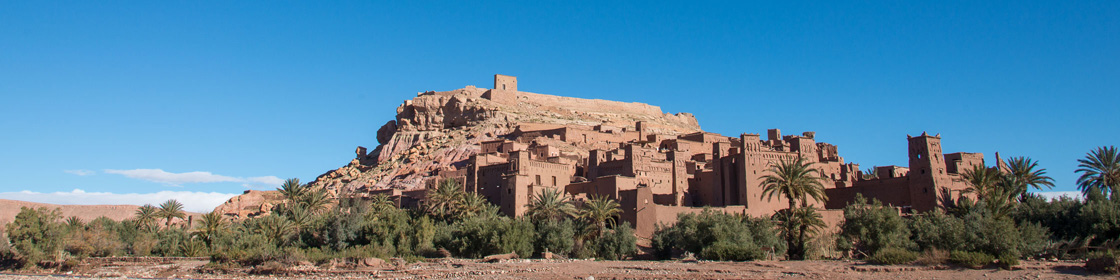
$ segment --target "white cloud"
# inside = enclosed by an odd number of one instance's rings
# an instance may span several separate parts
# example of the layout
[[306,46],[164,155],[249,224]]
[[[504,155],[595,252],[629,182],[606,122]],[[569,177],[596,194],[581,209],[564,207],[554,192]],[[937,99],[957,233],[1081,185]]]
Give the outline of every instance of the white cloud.
[[167,172],[160,169],[139,169],[125,170],[105,169],[105,173],[122,175],[130,178],[162,183],[169,185],[176,186],[186,183],[219,183],[223,182],[252,183],[264,184],[270,186],[277,186],[283,183],[283,179],[273,176],[265,176],[244,178],[220,175],[209,172],[199,171],[180,173]]
[[64,170],[65,173],[67,173],[80,176],[87,176],[96,174],[96,172],[91,170],[83,170],[80,169],[76,170]]
[[1078,191],[1052,191],[1050,192],[1035,192],[1035,193],[1047,199],[1051,199],[1058,198],[1063,196],[1067,196],[1071,198],[1079,200],[1083,198],[1082,193]]
[[163,191],[152,193],[127,193],[121,194],[105,192],[86,192],[80,189],[75,189],[69,192],[40,193],[26,190],[18,192],[1,192],[0,197],[7,199],[56,204],[83,205],[118,205],[122,204],[135,205],[151,204],[155,205],[174,198],[184,204],[185,211],[207,213],[237,194],[211,192]]

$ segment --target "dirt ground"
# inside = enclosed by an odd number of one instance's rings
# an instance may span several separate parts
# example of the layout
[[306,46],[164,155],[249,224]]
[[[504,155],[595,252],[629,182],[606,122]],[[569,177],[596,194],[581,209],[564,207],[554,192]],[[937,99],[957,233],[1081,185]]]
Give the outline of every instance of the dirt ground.
[[342,266],[331,269],[306,265],[283,268],[285,272],[278,275],[251,275],[244,269],[216,272],[204,266],[209,261],[196,259],[154,260],[103,259],[86,263],[60,274],[36,274],[25,272],[0,272],[0,279],[73,279],[77,278],[108,279],[134,278],[157,279],[479,279],[625,279],[909,279],[1079,279],[1086,278],[1115,279],[1117,276],[1085,274],[1081,262],[1057,262],[1025,261],[1014,270],[982,269],[977,270],[948,267],[906,266],[878,266],[846,261],[770,261],[736,262],[624,261],[561,260],[510,260],[497,263],[481,263],[476,260],[444,259],[409,264],[389,263],[375,267]]

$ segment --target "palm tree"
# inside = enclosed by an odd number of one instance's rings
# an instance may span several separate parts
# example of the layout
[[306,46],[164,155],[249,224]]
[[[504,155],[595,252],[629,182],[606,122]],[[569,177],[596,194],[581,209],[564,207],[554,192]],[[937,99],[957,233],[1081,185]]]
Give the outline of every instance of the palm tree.
[[767,174],[761,177],[762,181],[760,185],[763,189],[762,196],[767,196],[769,200],[776,196],[785,196],[788,200],[790,210],[796,208],[796,202],[800,200],[803,206],[807,205],[808,198],[812,198],[818,201],[824,201],[828,198],[824,192],[824,187],[819,176],[819,170],[811,168],[812,163],[805,162],[804,159],[799,157],[795,160],[789,160],[783,159],[772,165]]
[[285,180],[285,182],[276,190],[281,194],[290,201],[296,201],[304,197],[307,192],[307,188],[306,185],[301,184],[298,178],[290,178]]
[[862,172],[862,177],[864,180],[868,180],[877,179],[878,175],[876,174],[875,169],[874,167],[870,167]]
[[389,209],[396,208],[395,202],[387,195],[381,194],[371,196],[370,201],[370,206],[372,210],[376,212],[380,212]]
[[79,218],[75,216],[71,216],[66,219],[65,223],[68,228],[72,230],[83,228],[85,227],[85,223]]
[[1038,190],[1042,190],[1043,185],[1049,189],[1054,186],[1053,179],[1046,175],[1046,168],[1038,168],[1038,162],[1026,157],[1012,157],[1006,161],[1010,172],[1005,177],[1006,183],[1009,187],[1011,197],[1025,198],[1028,189],[1032,187]]
[[171,199],[161,204],[156,216],[165,219],[166,227],[170,228],[172,220],[175,218],[185,218],[185,214],[183,210],[183,204],[174,199]]
[[284,213],[281,215],[291,220],[294,230],[300,230],[304,228],[309,225],[314,217],[313,213],[302,205],[298,205],[287,209],[286,213]]
[[527,208],[526,214],[533,220],[543,221],[544,220],[558,220],[572,217],[576,214],[576,209],[570,202],[570,197],[565,193],[558,189],[550,188],[545,188],[539,193],[534,195],[530,203]]
[[1120,157],[1115,146],[1102,146],[1087,154],[1084,159],[1079,159],[1079,168],[1074,172],[1082,174],[1077,181],[1078,187],[1085,195],[1087,199],[1093,195],[1099,195],[1108,194],[1115,200],[1120,192]]
[[253,219],[252,227],[251,229],[255,232],[263,235],[268,238],[274,243],[278,245],[282,245],[286,239],[286,238],[293,230],[295,226],[292,221],[284,217],[277,215],[270,215],[261,218]]
[[449,178],[440,182],[437,186],[435,190],[428,190],[426,199],[427,198],[425,210],[434,216],[445,218],[455,209],[462,195],[465,193],[454,179]]
[[597,226],[593,232],[597,234],[606,229],[608,224],[612,227],[616,226],[615,217],[622,213],[619,203],[605,196],[601,196],[593,195],[591,199],[585,202],[582,206],[579,216],[591,223],[588,225],[593,225]]
[[212,244],[214,238],[228,229],[229,222],[223,217],[221,213],[211,211],[213,212],[206,213],[201,216],[199,227],[194,234],[202,239],[208,247]]
[[807,238],[820,232],[826,225],[821,214],[811,207],[799,207],[792,209],[784,209],[777,212],[772,216],[773,220],[777,221],[780,231],[788,237],[794,237],[787,240],[788,249],[787,252],[787,258],[791,260],[800,260],[805,258]]
[[487,206],[489,206],[489,202],[481,195],[470,193],[463,193],[459,201],[456,206],[455,210],[457,218],[464,218],[471,217],[482,214],[487,211]]
[[151,229],[157,217],[158,209],[150,204],[145,204],[137,209],[135,212],[135,220],[139,228],[147,229]]
[[306,190],[303,196],[298,199],[298,204],[304,207],[312,213],[320,213],[326,209],[331,200],[330,196],[325,189],[321,188],[313,189]]
[[974,165],[971,169],[965,170],[963,177],[969,184],[971,186],[963,191],[967,193],[976,193],[978,200],[996,199],[1002,176],[999,171],[993,168],[989,168],[982,165]]

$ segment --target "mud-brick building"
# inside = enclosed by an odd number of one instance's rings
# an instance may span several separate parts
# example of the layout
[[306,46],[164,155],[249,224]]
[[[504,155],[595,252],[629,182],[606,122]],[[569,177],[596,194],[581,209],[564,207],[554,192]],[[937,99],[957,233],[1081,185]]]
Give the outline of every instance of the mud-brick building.
[[[789,206],[785,198],[764,196],[760,182],[771,166],[780,161],[802,158],[819,171],[821,183],[826,187],[827,201],[810,201],[811,205],[820,209],[831,226],[843,218],[839,210],[860,194],[894,206],[904,213],[921,212],[935,209],[941,200],[959,200],[968,186],[961,173],[975,165],[984,165],[983,155],[978,153],[942,153],[940,135],[907,136],[909,167],[887,166],[875,167],[875,178],[865,178],[858,164],[846,162],[835,145],[818,141],[815,132],[804,132],[799,135],[785,135],[778,129],[769,129],[764,140],[760,134],[744,134],[734,137],[699,131],[675,135],[652,132],[648,123],[637,121],[631,126],[619,127],[520,123],[515,131],[496,140],[480,142],[478,153],[470,157],[463,180],[466,191],[477,193],[500,207],[502,213],[512,216],[523,216],[533,196],[546,189],[562,190],[581,201],[592,196],[606,196],[619,201],[623,208],[622,219],[634,225],[639,236],[650,236],[658,223],[673,223],[679,213],[697,212],[706,207],[721,211],[766,217]],[[481,96],[503,102],[518,102],[516,77],[495,76],[495,87]],[[587,148],[585,153],[574,155],[547,143],[560,143]]]

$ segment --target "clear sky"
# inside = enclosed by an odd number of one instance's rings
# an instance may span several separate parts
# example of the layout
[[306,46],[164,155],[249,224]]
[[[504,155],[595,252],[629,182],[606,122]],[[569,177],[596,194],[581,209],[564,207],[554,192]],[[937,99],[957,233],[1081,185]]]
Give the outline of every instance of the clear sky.
[[789,135],[816,130],[818,141],[838,144],[843,157],[862,166],[906,165],[906,134],[941,133],[945,152],[982,152],[992,164],[994,154],[1033,157],[1058,181],[1054,191],[1075,191],[1076,161],[1096,146],[1118,144],[1120,91],[1120,1],[980,1],[786,2],[521,1],[499,2],[463,1],[324,2],[250,1],[0,1],[0,198],[72,203],[143,203],[181,196],[191,210],[202,211],[245,189],[273,189],[281,178],[311,179],[349,162],[356,146],[375,147],[376,128],[393,118],[397,105],[421,91],[457,89],[469,84],[489,88],[496,73],[518,76],[521,90],[548,94],[650,103],[668,112],[693,112],[705,130],[732,136],[780,128]]

